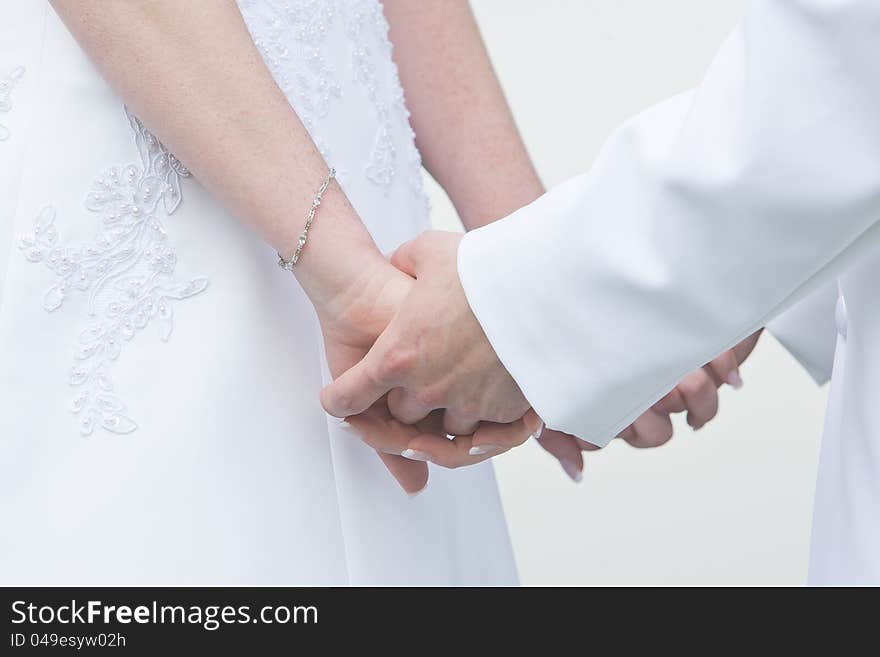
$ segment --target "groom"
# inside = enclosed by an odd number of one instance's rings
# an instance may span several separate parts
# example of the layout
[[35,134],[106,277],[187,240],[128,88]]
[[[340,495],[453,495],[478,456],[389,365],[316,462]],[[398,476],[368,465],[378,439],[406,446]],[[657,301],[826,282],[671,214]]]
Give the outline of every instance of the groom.
[[738,342],[799,301],[840,276],[838,358],[853,353],[839,377],[848,397],[833,401],[822,467],[831,459],[827,476],[820,475],[811,575],[814,582],[880,583],[880,417],[872,400],[880,391],[880,263],[880,195],[880,4],[874,0],[766,0],[751,3],[744,22],[725,43],[699,88],[651,108],[613,133],[591,171],[566,183],[509,217],[467,234],[427,233],[395,253],[394,264],[417,279],[410,296],[364,360],[323,391],[326,410],[342,418],[362,412],[391,389],[401,389],[391,413],[404,422],[415,423],[439,407],[464,430],[480,421],[511,422],[533,408],[547,425],[603,446],[676,384],[681,376]]

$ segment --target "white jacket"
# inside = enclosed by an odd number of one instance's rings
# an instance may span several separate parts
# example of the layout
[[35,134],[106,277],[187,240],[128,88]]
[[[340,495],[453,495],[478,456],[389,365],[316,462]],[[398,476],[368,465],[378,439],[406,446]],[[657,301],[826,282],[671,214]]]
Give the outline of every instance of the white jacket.
[[[835,464],[820,475],[815,532],[826,537],[813,559],[813,581],[880,581],[880,412],[874,404],[880,385],[880,275],[880,3],[875,0],[757,0],[749,4],[744,21],[726,41],[699,87],[655,106],[623,125],[611,136],[589,172],[567,182],[511,216],[465,236],[459,252],[459,271],[468,299],[499,356],[547,424],[603,446],[681,378],[812,293],[830,323],[837,276],[845,299],[838,303],[838,362],[846,350],[846,375],[836,373],[822,462]],[[827,376],[827,355],[809,363],[816,344],[829,346],[828,331],[815,327],[807,331],[807,344],[787,340],[817,379]],[[787,321],[797,323],[797,308]]]

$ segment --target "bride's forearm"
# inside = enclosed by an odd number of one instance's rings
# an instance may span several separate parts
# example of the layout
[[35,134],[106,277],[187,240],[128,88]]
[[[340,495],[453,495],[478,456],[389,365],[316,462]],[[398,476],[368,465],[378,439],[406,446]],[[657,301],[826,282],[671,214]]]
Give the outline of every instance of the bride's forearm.
[[[296,114],[270,76],[233,0],[129,0],[123,3],[100,0],[53,0],[54,7],[91,59],[128,106],[155,132],[213,194],[285,257],[292,255],[314,196],[327,172],[327,166]],[[335,183],[325,196],[300,263],[295,268],[296,275],[316,306],[328,303],[356,280],[369,260],[382,258],[341,189]]]
[[411,120],[426,168],[447,192],[467,229],[477,228],[506,215],[534,200],[545,191],[528,155],[492,66],[467,0],[446,0],[442,2],[411,2],[407,0],[384,0],[395,56],[411,115]]

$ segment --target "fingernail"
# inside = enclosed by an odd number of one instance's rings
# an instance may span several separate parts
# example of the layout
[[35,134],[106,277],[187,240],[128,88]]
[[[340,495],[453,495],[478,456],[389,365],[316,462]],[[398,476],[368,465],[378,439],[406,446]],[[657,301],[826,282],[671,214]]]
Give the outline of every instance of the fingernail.
[[347,421],[343,420],[338,423],[338,428],[342,431],[353,435],[360,436],[359,432]]
[[743,385],[743,381],[738,371],[739,370],[732,370],[728,375],[726,380],[729,385],[735,389],[740,389]]
[[541,437],[545,427],[545,425],[543,421],[541,421],[538,428],[537,429],[531,436],[534,440],[539,440]]
[[429,458],[428,454],[415,450],[407,449],[401,452],[401,456],[408,459],[417,461],[428,462]]
[[499,451],[500,448],[494,445],[488,444],[483,445],[473,446],[469,451],[469,455],[474,456],[478,456],[487,454],[494,451]]
[[568,459],[561,459],[561,465],[568,476],[576,483],[580,483],[583,478],[583,474],[576,463]]

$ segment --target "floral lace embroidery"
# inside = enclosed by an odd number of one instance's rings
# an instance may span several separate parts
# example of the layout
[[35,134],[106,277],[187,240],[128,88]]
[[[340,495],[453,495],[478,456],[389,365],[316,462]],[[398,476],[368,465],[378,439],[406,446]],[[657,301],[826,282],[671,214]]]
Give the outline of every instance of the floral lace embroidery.
[[[410,113],[407,107],[397,67],[392,58],[393,46],[388,35],[390,29],[381,4],[375,0],[353,0],[347,30],[353,44],[352,61],[355,81],[363,85],[376,112],[379,122],[370,160],[365,169],[366,177],[376,184],[388,189],[396,176],[397,148],[393,139],[393,111],[397,112],[397,119],[404,122],[406,129],[406,141],[408,177],[411,190],[421,203],[425,212],[429,212],[428,200],[422,185],[422,164],[420,155],[415,145],[415,135],[409,123]],[[379,83],[370,46],[371,41],[376,44],[380,58],[390,63],[389,86],[390,104],[378,90]]]
[[79,292],[87,296],[90,325],[79,334],[74,366],[70,369],[68,381],[77,391],[70,408],[78,416],[80,433],[90,436],[97,425],[113,433],[128,434],[138,426],[126,413],[126,406],[115,394],[110,368],[120,355],[122,347],[150,323],[157,324],[161,339],[167,341],[173,332],[173,302],[197,295],[207,288],[208,280],[202,277],[183,282],[173,276],[177,258],[163,226],[163,220],[175,212],[181,201],[181,179],[190,175],[181,162],[126,109],[141,161],[140,166],[134,164],[107,169],[94,183],[85,200],[86,209],[100,216],[101,226],[93,243],[85,245],[58,245],[55,209],[50,206],[43,209],[35,220],[32,234],[21,241],[20,247],[28,260],[35,263],[42,262],[55,274],[55,283],[44,293],[43,306],[48,313],[60,309],[68,295]]
[[[7,76],[0,79],[0,113],[9,113],[12,109],[12,92],[17,82],[21,79],[25,72],[24,67],[17,67]],[[0,141],[6,141],[10,136],[10,130],[5,126],[0,123]]]
[[[389,28],[381,3],[374,0],[238,0],[239,8],[255,43],[274,79],[294,107],[325,160],[331,161],[330,150],[318,131],[319,120],[325,117],[334,103],[344,97],[339,75],[327,62],[321,52],[336,21],[341,18],[352,45],[352,80],[364,88],[379,120],[371,153],[364,170],[367,179],[386,190],[390,189],[398,171],[398,149],[394,139],[394,121],[403,121],[406,129],[405,148],[407,175],[411,191],[419,201],[426,216],[429,211],[428,200],[422,185],[421,158],[415,144],[397,68],[392,59],[392,45],[388,37]],[[390,75],[380,80],[374,57],[390,65]],[[340,162],[334,162],[340,180],[344,185],[350,174]]]
[[326,144],[315,133],[317,120],[327,116],[333,101],[342,98],[342,89],[335,72],[327,63],[322,53],[322,48],[338,10],[337,2],[325,0],[301,0],[281,3],[264,0],[238,0],[239,8],[266,65],[281,90],[296,108],[301,121],[311,135],[325,160],[329,160],[330,154]]

